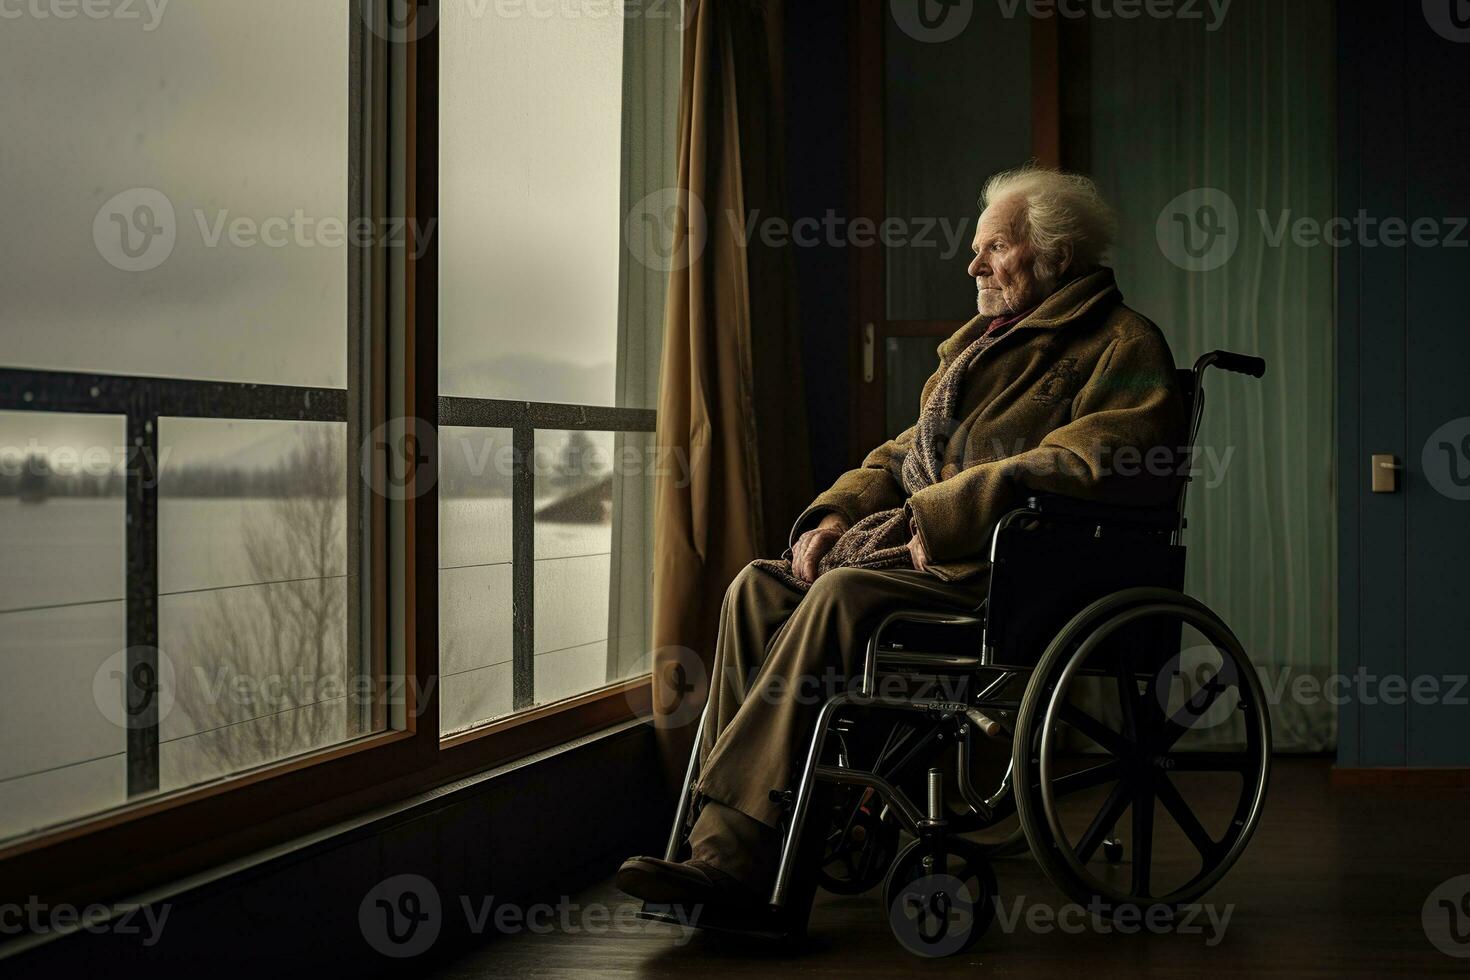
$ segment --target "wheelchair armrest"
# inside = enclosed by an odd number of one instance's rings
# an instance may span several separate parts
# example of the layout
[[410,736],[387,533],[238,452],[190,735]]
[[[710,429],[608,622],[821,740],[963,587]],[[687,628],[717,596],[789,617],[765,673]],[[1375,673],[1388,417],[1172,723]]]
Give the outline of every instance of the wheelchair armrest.
[[901,622],[946,626],[975,626],[984,624],[982,613],[983,602],[969,613],[951,612],[937,612],[929,610],[909,609],[895,609],[882,617],[873,635],[881,635],[885,629],[894,623]]
[[1026,508],[1041,516],[1072,520],[1084,523],[1125,526],[1146,530],[1170,531],[1184,526],[1183,518],[1170,507],[1144,507],[1103,503],[1059,495],[1032,495],[1027,500]]
[[[914,609],[897,609],[886,614],[869,636],[866,647],[862,691],[873,694],[878,667],[969,673],[980,666],[980,633],[985,623],[983,602],[971,612],[942,612]],[[919,642],[897,644],[894,649],[881,649],[892,627],[901,625],[917,626],[928,630],[927,635],[913,638]],[[934,627],[943,633],[953,633],[957,639],[938,640]],[[969,644],[962,642],[967,629],[972,636]]]

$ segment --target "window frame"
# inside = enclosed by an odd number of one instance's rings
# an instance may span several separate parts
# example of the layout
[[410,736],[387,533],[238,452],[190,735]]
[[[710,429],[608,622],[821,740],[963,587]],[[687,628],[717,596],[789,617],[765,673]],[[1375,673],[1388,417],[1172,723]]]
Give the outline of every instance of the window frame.
[[[349,568],[362,573],[349,594],[349,633],[375,665],[404,678],[402,704],[376,701],[383,731],[195,786],[140,800],[0,845],[0,902],[86,903],[121,900],[518,758],[651,713],[651,678],[645,674],[558,702],[533,707],[441,739],[438,673],[438,495],[435,482],[401,500],[370,492],[366,481],[349,481],[349,528],[366,527],[367,554],[361,554],[363,535],[349,532]],[[389,42],[388,31],[368,31],[365,14],[386,17],[386,5],[372,0],[349,0],[352,9],[349,192],[360,215],[403,215],[408,241],[402,249],[366,248],[349,252],[349,381],[348,390],[92,376],[0,369],[0,408],[37,409],[36,391],[56,389],[72,410],[102,411],[92,389],[109,392],[106,404],[117,404],[119,386],[156,384],[204,415],[221,418],[220,403],[239,404],[242,387],[300,408],[304,392],[323,395],[308,416],[348,422],[349,446],[361,446],[364,432],[403,419],[493,418],[514,420],[518,443],[538,428],[651,430],[654,412],[438,396],[438,236],[416,232],[438,227],[439,67],[438,0],[418,0],[418,16],[434,18],[425,36]],[[156,586],[156,497],[150,526],[128,532],[153,543],[153,576],[145,580]],[[387,446],[370,461],[379,476],[387,465]],[[434,426],[421,426],[421,437],[434,440]],[[397,463],[416,468],[418,453]],[[438,447],[427,446],[422,456],[432,461]]]

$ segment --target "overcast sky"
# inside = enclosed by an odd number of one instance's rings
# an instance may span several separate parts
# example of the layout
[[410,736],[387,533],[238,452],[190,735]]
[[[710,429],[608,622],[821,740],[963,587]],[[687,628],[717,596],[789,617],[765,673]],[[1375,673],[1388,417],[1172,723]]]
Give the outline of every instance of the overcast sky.
[[[140,1],[137,20],[36,17],[30,5],[7,7],[24,15],[0,20],[0,175],[7,205],[0,257],[0,365],[341,387],[346,384],[346,249],[320,240],[323,221],[347,216],[347,0],[169,0],[158,18]],[[612,404],[616,332],[621,43],[621,19],[496,17],[497,5],[447,2],[443,18],[443,388],[459,394]],[[309,245],[207,245],[220,220],[246,219],[254,225],[298,215]],[[174,211],[172,250],[152,268],[127,272],[120,220],[136,251],[144,246],[142,227],[160,228],[159,194]],[[95,440],[97,428],[58,420],[32,428],[53,442],[69,430]],[[0,420],[0,444],[14,445],[33,420],[11,414]],[[235,426],[214,448],[259,442],[254,426]]]

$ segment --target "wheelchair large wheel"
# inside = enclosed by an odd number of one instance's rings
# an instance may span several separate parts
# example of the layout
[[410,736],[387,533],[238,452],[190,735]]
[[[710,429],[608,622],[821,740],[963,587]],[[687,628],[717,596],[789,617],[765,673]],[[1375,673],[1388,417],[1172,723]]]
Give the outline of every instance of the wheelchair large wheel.
[[991,830],[982,831],[978,840],[974,839],[974,834],[971,838],[991,860],[1019,855],[1027,852],[1029,843],[1024,831],[1024,827],[1017,826],[1009,829]]
[[[1195,901],[1217,883],[1241,855],[1259,820],[1269,775],[1271,738],[1264,688],[1235,636],[1215,614],[1196,600],[1173,590],[1137,587],[1106,596],[1079,612],[1057,635],[1042,656],[1029,683],[1018,714],[1013,761],[1019,815],[1033,854],[1053,882],[1080,903],[1102,902],[1113,907],[1177,906]],[[1205,679],[1192,693],[1179,680],[1192,674]],[[1123,837],[1123,860],[1117,861],[1117,843],[1103,843]]]

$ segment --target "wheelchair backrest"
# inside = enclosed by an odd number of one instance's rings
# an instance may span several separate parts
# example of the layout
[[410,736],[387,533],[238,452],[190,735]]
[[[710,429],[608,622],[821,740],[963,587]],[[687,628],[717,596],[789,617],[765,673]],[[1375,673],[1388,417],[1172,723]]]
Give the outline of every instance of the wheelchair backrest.
[[[1169,533],[1087,528],[1071,522],[1051,522],[1041,519],[1008,523],[997,530],[982,651],[983,665],[1022,670],[1033,668],[1052,639],[1067,621],[1095,600],[1122,589],[1143,585],[1182,590],[1185,566],[1185,547],[1172,542]],[[1177,623],[1173,636],[1144,635],[1154,623],[1125,628],[1110,644],[1159,651],[1164,659],[1178,651]],[[1136,664],[1140,670],[1154,670],[1163,660],[1143,659]]]
[[[1150,586],[1183,590],[1186,551],[1178,534],[1076,525],[1067,521],[1054,523],[1045,519],[1002,523],[996,532],[982,660],[987,665],[1015,669],[1031,669],[1064,622],[1098,598],[1127,587]],[[1203,372],[1214,362],[1202,359],[1192,369],[1175,369],[1187,426],[1174,502],[1181,529],[1190,469],[1204,403]],[[1128,628],[1108,646],[1155,650],[1163,658],[1178,650],[1177,624],[1167,635],[1157,635],[1158,625],[1143,623]],[[1148,657],[1138,667],[1150,670]]]

